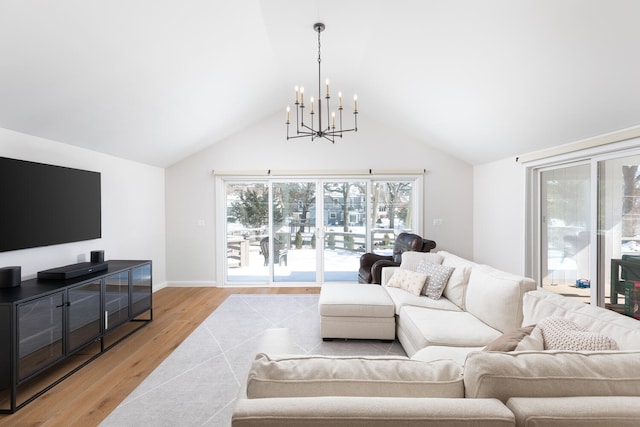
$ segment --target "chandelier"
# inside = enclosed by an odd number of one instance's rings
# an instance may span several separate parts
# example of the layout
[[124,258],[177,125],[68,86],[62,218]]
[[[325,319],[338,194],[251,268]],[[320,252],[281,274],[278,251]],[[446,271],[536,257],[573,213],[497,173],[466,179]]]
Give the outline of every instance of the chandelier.
[[[357,131],[357,117],[358,113],[357,104],[357,95],[354,95],[353,100],[354,127],[349,129],[343,129],[343,104],[342,93],[338,91],[338,117],[336,117],[336,112],[331,110],[330,103],[330,88],[328,78],[325,82],[326,93],[324,97],[326,101],[326,125],[323,125],[323,113],[321,95],[321,46],[320,39],[321,33],[325,28],[324,23],[316,23],[313,27],[318,34],[318,86],[317,109],[316,109],[314,97],[309,99],[310,110],[308,114],[310,120],[305,123],[305,114],[304,87],[295,86],[295,98],[296,132],[294,136],[290,136],[289,131],[291,111],[290,105],[286,109],[287,140],[296,138],[311,137],[312,141],[318,138],[324,138],[335,144],[335,137],[342,138],[344,132]],[[315,127],[314,118],[317,114],[317,127]],[[336,128],[336,119],[338,123]]]

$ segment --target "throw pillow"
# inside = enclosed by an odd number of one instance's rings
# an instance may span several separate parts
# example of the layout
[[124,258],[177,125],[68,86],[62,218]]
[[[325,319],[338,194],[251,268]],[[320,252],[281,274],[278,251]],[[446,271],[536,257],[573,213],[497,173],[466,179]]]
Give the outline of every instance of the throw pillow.
[[394,273],[387,284],[387,286],[400,288],[417,296],[419,295],[424,287],[428,277],[425,274],[401,268],[398,268]]
[[535,327],[535,324],[530,326],[524,327],[504,334],[486,346],[483,350],[486,351],[495,351],[508,352],[515,351],[519,344],[524,338],[529,336]]
[[426,286],[425,285],[421,293],[432,299],[436,300],[440,298],[454,269],[453,267],[445,266],[444,265],[427,262],[423,259],[418,266],[417,271],[426,275],[428,279]]
[[542,333],[539,327],[537,326],[531,331],[530,335],[524,337],[516,347],[514,351],[544,351],[544,343]]
[[570,320],[559,317],[549,317],[539,321],[538,326],[542,332],[545,350],[595,351],[610,350],[618,350],[617,343],[611,338],[601,334],[589,331]]

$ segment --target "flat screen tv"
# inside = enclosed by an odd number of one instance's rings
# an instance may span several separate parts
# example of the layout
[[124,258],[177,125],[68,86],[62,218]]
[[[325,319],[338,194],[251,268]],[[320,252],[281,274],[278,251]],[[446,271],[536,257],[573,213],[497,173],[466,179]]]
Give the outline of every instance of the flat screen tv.
[[101,238],[101,173],[46,164],[0,157],[0,252]]

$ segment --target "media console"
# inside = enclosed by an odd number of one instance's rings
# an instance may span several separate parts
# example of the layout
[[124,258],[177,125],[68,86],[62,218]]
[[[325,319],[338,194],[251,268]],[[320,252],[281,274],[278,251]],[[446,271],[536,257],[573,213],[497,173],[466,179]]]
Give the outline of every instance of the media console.
[[[40,277],[22,282],[20,286],[0,289],[0,413],[13,413],[38,397],[95,359],[152,320],[152,261],[111,260],[106,262],[102,270],[94,268],[80,276],[70,277],[63,272],[76,272],[80,270],[72,266],[60,267],[65,279],[52,280]],[[61,369],[54,370],[55,365]]]

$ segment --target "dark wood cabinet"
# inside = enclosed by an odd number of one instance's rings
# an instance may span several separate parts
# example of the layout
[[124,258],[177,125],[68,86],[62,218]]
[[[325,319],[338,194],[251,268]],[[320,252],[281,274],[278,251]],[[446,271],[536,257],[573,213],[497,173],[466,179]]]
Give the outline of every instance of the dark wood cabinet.
[[[152,320],[152,267],[150,261],[135,261],[115,260],[109,262],[106,270],[67,280],[50,280],[34,279],[25,281],[19,287],[0,289],[0,398],[0,413],[13,413],[54,386]],[[61,363],[71,366],[58,376],[39,387],[44,372]]]

